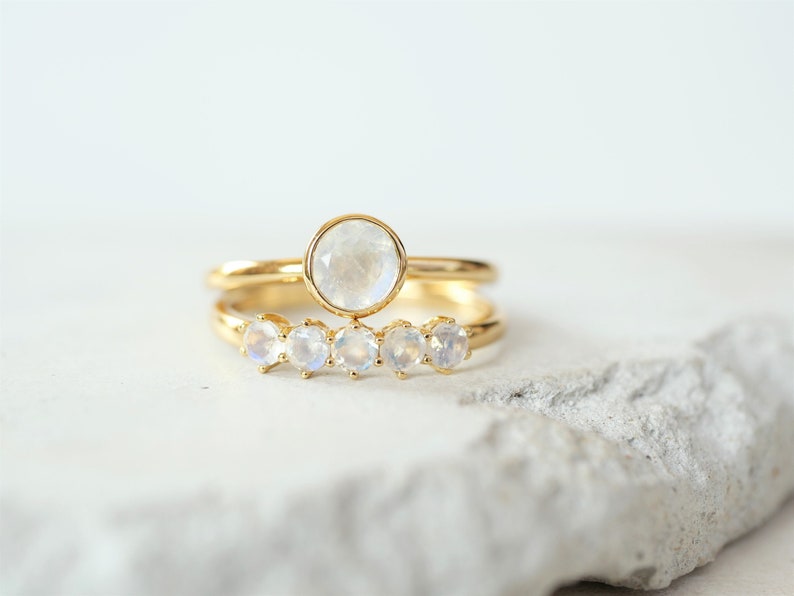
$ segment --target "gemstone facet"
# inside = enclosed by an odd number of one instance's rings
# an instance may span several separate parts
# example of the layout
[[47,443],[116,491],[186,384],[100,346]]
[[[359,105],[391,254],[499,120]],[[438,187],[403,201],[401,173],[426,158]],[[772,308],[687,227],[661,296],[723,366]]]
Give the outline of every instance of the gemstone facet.
[[364,327],[355,328],[348,326],[337,333],[333,345],[333,355],[335,363],[348,371],[361,372],[371,367],[378,355],[378,345],[374,334],[368,329]]
[[333,308],[350,313],[363,312],[385,302],[401,281],[402,257],[398,241],[383,227],[366,219],[352,218],[340,221],[323,232],[307,256],[311,273],[311,282],[322,298]]
[[430,357],[431,355],[433,365],[442,369],[452,369],[465,359],[469,349],[468,335],[462,327],[455,323],[438,323],[432,330],[432,337],[429,343]]
[[243,337],[243,344],[249,358],[260,365],[270,366],[278,362],[279,355],[284,351],[284,344],[278,339],[279,329],[272,321],[260,321],[256,320],[246,327]]
[[290,363],[303,372],[314,372],[323,366],[330,353],[330,347],[326,340],[326,335],[323,329],[315,325],[301,325],[294,328],[287,337],[286,344],[286,353]]
[[393,371],[404,372],[419,364],[424,357],[427,349],[427,343],[422,333],[417,328],[400,326],[392,329],[386,333],[380,352],[385,364]]

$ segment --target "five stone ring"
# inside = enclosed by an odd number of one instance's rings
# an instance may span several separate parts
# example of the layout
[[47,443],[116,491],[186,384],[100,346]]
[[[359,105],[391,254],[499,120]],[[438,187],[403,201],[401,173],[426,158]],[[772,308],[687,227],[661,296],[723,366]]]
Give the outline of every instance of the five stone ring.
[[[478,348],[497,340],[504,331],[504,320],[493,304],[476,291],[479,284],[496,280],[496,269],[484,262],[449,258],[407,257],[401,240],[386,224],[370,216],[355,214],[335,218],[322,226],[309,243],[303,259],[228,262],[209,273],[208,284],[224,291],[213,310],[214,327],[221,337],[238,346],[242,355],[252,360],[263,374],[280,364],[291,363],[305,379],[323,367],[339,367],[354,379],[372,366],[385,366],[401,379],[421,363],[447,375]],[[382,310],[393,302],[408,307],[447,313],[431,315],[419,326],[399,317],[378,329],[361,320]],[[350,320],[336,329],[317,319],[305,318],[296,325],[275,310],[298,306],[312,300],[333,314]]]

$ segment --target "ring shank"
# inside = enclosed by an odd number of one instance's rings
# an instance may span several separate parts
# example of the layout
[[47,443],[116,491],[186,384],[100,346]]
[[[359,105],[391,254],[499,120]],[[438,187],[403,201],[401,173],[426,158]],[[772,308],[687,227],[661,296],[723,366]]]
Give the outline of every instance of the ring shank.
[[[268,284],[290,284],[303,282],[303,264],[300,258],[257,261],[248,260],[230,261],[220,266],[209,274],[207,280],[209,286],[224,290]],[[497,270],[490,264],[473,260],[432,257],[407,257],[406,280],[439,281],[483,283],[495,281],[497,277]]]
[[[471,328],[470,348],[478,348],[493,342],[503,334],[505,327],[504,318],[492,303],[475,291],[474,284],[462,282],[421,282],[410,279],[404,286],[394,304],[431,309],[445,313],[455,310],[461,313],[460,323]],[[282,280],[254,285],[250,284],[226,291],[215,305],[213,313],[213,324],[218,334],[226,341],[239,345],[241,326],[253,319],[252,312],[275,312],[304,304],[313,304],[313,300],[303,284],[283,284]]]

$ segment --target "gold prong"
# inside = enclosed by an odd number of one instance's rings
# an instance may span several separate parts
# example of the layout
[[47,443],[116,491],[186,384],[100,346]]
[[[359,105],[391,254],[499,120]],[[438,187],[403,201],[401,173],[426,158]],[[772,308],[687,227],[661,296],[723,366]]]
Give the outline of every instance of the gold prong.
[[333,367],[335,363],[333,358],[330,357],[325,360],[325,366],[329,367]]
[[326,335],[326,343],[331,344],[335,341],[334,333],[330,332]]
[[407,378],[407,373],[403,371],[395,371],[395,375],[398,379],[403,380]]
[[263,322],[266,321],[266,317],[264,313],[257,313],[255,317],[257,321]]
[[240,333],[244,333],[246,328],[248,324],[244,322],[244,323],[239,324],[236,329]]
[[301,371],[300,374],[301,378],[306,379],[310,378],[312,376],[312,372],[314,371]]
[[385,339],[383,335],[378,335],[375,337],[375,341],[377,345],[381,345],[384,343]]
[[311,321],[308,319],[304,319],[301,323],[302,326],[307,327],[311,325]]
[[257,368],[257,369],[260,374],[264,374],[268,371],[270,367],[265,365],[259,365]]
[[349,378],[354,379],[352,380],[358,379],[359,375],[358,371],[353,370],[349,370],[348,373]]
[[428,355],[425,355],[422,360],[422,363],[425,364],[432,364],[432,357]]
[[248,355],[247,349],[243,346],[242,345],[239,349],[239,353],[244,357],[247,357]]
[[455,319],[453,318],[447,318],[445,322],[448,324],[455,324]]
[[472,351],[470,350],[469,349],[464,357],[464,360],[468,360],[470,359],[472,355]]
[[374,365],[377,366],[381,366],[385,363],[384,362],[382,357],[377,357],[374,361]]
[[402,327],[408,327],[412,326],[411,323],[406,320],[402,319],[395,319],[382,328],[382,329],[379,333],[384,336],[394,329]]
[[278,360],[280,363],[284,363],[288,362],[288,358],[286,353],[280,353],[278,356]]
[[425,340],[429,340],[433,337],[432,333],[428,332],[427,332],[423,334],[423,336]]
[[356,330],[360,329],[361,325],[361,324],[357,319],[353,319],[349,325],[351,329]]
[[471,337],[473,333],[473,329],[471,327],[467,326],[465,327],[464,328],[464,332],[465,330],[467,336],[470,337]]
[[283,331],[281,331],[278,336],[278,339],[283,342],[286,342],[287,338],[287,333]]

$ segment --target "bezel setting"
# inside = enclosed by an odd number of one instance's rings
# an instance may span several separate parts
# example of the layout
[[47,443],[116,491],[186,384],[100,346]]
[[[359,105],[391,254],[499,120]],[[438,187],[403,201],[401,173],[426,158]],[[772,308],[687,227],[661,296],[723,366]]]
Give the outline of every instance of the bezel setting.
[[[307,247],[303,260],[303,274],[306,286],[311,295],[322,307],[338,316],[355,319],[366,317],[380,311],[396,298],[404,283],[407,269],[407,257],[401,241],[395,232],[388,225],[373,217],[361,214],[352,214],[336,218],[323,225],[314,236]],[[317,252],[327,234],[338,227],[354,221],[361,221],[380,230],[390,241],[393,247],[396,259],[396,274],[390,282],[389,288],[371,304],[360,308],[350,308],[335,302],[323,292],[318,283],[318,265],[315,260]]]

